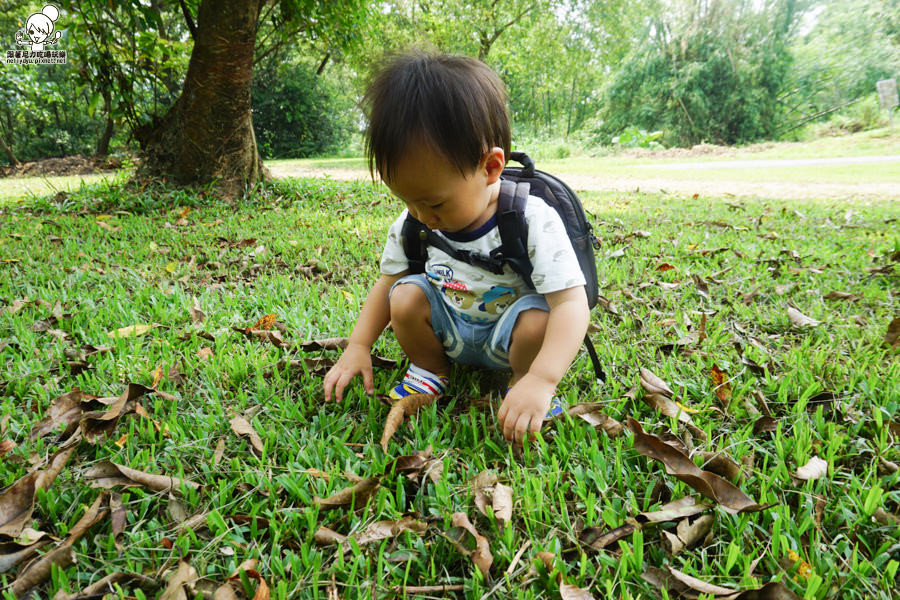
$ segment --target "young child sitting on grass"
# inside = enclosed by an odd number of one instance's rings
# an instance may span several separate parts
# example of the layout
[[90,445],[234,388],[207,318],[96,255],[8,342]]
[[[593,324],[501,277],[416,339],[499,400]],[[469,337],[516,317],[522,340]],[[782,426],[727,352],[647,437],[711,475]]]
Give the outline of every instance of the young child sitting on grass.
[[505,439],[520,445],[529,433],[539,431],[544,420],[563,413],[564,403],[555,396],[556,387],[580,348],[589,320],[585,280],[559,214],[539,198],[529,197],[525,211],[528,253],[533,265],[533,289],[507,264],[499,275],[456,259],[430,246],[424,274],[409,274],[409,264],[402,245],[401,231],[407,212],[444,238],[453,247],[487,254],[501,245],[496,219],[501,174],[510,152],[510,128],[504,86],[495,73],[479,61],[466,57],[415,53],[394,58],[371,82],[364,98],[369,114],[366,148],[370,171],[376,170],[393,194],[403,201],[407,208],[390,227],[380,265],[381,274],[369,291],[345,351],[324,379],[325,400],[330,401],[333,389],[340,402],[347,384],[361,374],[367,394],[374,393],[370,349],[389,322],[411,365],[403,380],[389,392],[395,400],[412,393],[446,393],[451,362],[512,371],[510,384],[497,416]]

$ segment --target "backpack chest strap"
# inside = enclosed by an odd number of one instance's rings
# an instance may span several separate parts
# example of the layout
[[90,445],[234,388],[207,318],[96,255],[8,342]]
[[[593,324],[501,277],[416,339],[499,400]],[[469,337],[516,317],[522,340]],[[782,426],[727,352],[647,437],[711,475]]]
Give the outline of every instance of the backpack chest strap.
[[528,227],[525,217],[525,209],[530,190],[530,184],[526,182],[515,182],[501,179],[500,193],[498,199],[497,220],[498,230],[501,240],[501,246],[492,252],[492,256],[499,258],[521,276],[527,285],[533,289],[534,285],[531,278],[533,267],[529,258],[527,245],[528,233]]

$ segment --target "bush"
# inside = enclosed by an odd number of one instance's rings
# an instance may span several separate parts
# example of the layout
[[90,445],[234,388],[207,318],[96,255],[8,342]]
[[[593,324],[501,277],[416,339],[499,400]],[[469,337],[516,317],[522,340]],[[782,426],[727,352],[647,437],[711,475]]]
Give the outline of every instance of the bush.
[[662,146],[658,141],[663,135],[663,131],[656,131],[648,133],[646,130],[630,126],[625,129],[618,135],[612,138],[612,143],[619,148],[640,148],[653,149],[662,148]]
[[887,126],[889,121],[887,112],[880,107],[877,94],[871,94],[841,111],[832,114],[828,120],[811,125],[805,132],[812,137],[835,136],[844,135]]
[[785,44],[796,9],[790,2],[781,2],[762,12],[750,12],[721,4],[706,14],[693,12],[702,10],[686,4],[688,13],[671,17],[671,22],[657,24],[648,42],[637,47],[625,60],[605,90],[598,142],[607,143],[630,126],[646,130],[663,129],[665,145],[690,146],[698,143],[735,144],[773,137],[780,123],[781,107],[777,97],[791,60]]
[[353,103],[339,92],[338,87],[323,76],[317,75],[312,67],[303,64],[289,63],[256,73],[253,84],[253,124],[259,149],[264,158],[301,158],[333,152],[348,140],[353,127]]

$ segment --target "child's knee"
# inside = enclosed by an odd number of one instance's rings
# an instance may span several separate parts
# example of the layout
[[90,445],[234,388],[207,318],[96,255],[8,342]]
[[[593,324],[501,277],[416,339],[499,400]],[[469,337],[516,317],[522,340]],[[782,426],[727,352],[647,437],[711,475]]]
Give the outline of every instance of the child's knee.
[[392,291],[389,300],[391,320],[393,321],[424,316],[430,316],[430,304],[424,291],[417,285],[413,283],[402,283],[395,286]]
[[537,344],[540,345],[543,340],[549,318],[549,313],[544,310],[533,308],[524,311],[517,316],[512,334],[511,343]]

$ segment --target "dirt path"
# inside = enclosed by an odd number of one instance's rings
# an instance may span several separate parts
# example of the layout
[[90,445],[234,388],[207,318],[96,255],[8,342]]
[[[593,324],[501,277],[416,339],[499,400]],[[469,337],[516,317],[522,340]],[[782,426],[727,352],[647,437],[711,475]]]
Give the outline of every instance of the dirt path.
[[[756,181],[691,178],[666,178],[662,171],[746,169],[750,168],[831,167],[861,164],[900,163],[900,155],[879,156],[762,160],[726,160],[683,163],[659,163],[628,166],[654,171],[644,176],[628,175],[620,176],[577,174],[564,174],[565,181],[577,191],[636,191],[723,196],[792,199],[879,200],[900,200],[900,182],[821,183],[798,181]],[[368,180],[368,171],[358,169],[324,168],[311,168],[287,165],[270,168],[274,177],[322,177],[340,180]]]

